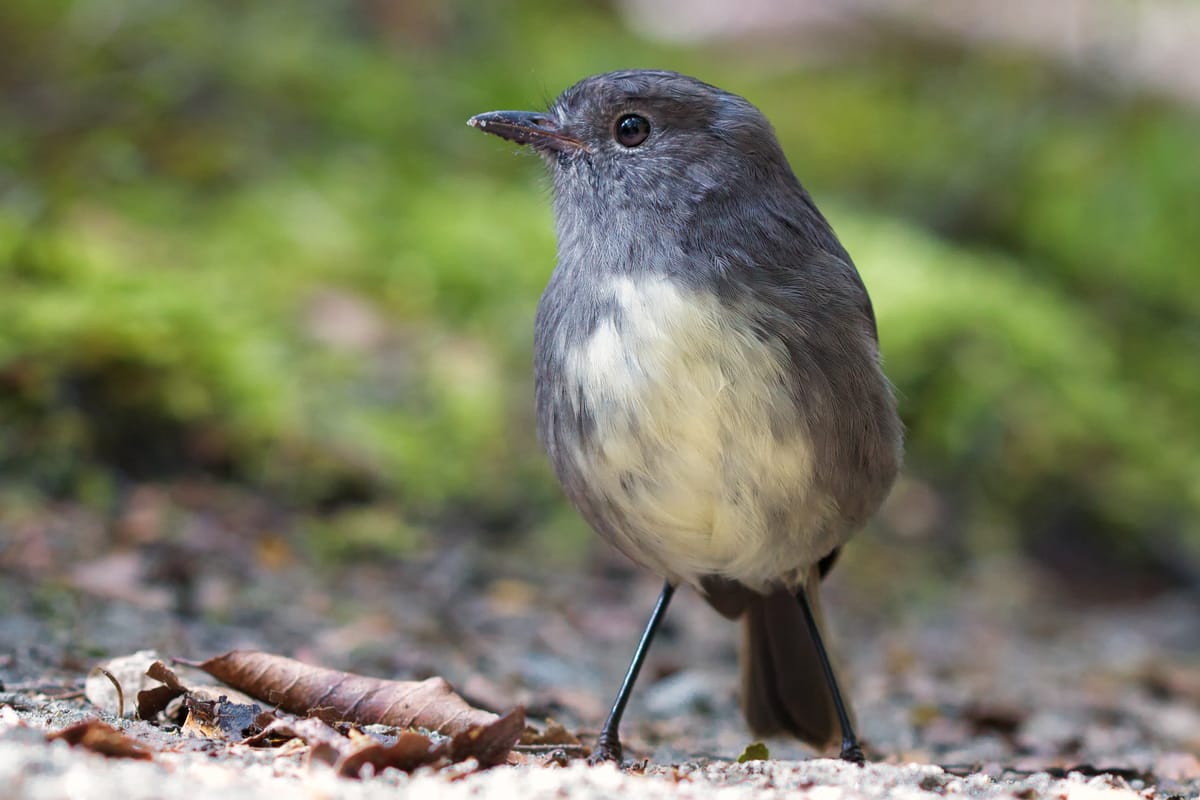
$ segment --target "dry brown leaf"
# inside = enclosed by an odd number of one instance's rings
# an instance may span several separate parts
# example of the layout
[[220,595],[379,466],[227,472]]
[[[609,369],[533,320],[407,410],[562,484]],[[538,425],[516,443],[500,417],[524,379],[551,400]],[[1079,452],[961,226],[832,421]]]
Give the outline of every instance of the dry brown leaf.
[[73,746],[81,746],[93,752],[110,757],[143,760],[152,760],[152,751],[145,745],[97,719],[88,719],[47,735],[49,741],[62,740]]
[[[272,746],[281,740],[299,740],[310,748],[310,758],[333,765],[356,750],[356,744],[322,720],[315,718],[300,718],[288,716],[277,718],[265,725],[260,732],[242,740],[243,744],[254,746]],[[268,718],[265,714],[259,717],[258,721],[260,725]]]
[[388,767],[410,772],[418,767],[427,765],[442,766],[452,763],[459,763],[473,757],[482,769],[504,763],[524,726],[524,715],[518,710],[514,710],[485,726],[475,727],[456,735],[448,741],[434,743],[426,736],[412,732],[404,732],[390,745],[371,742],[339,761],[335,766],[341,776],[358,777],[363,767],[370,764],[377,772]]
[[473,758],[484,768],[504,763],[524,724],[523,714],[517,709],[487,725],[472,728],[449,739],[435,742],[427,735],[411,731],[402,731],[394,742],[385,744],[353,731],[351,737],[344,736],[323,721],[316,718],[301,719],[293,717],[279,718],[269,724],[259,733],[244,740],[244,744],[259,745],[289,738],[299,739],[311,748],[310,759],[330,764],[341,776],[360,777],[363,768],[370,765],[376,773],[388,767],[410,772],[422,766],[442,767]]
[[524,729],[525,721],[523,709],[516,708],[487,725],[474,727],[454,735],[449,745],[450,760],[457,762],[473,757],[479,762],[481,767],[488,767],[503,763]]
[[153,679],[159,681],[161,685],[139,691],[137,695],[137,702],[138,718],[145,720],[151,720],[164,710],[173,699],[187,693],[188,689],[179,680],[175,673],[161,661],[155,661],[147,668],[145,675]]
[[345,777],[359,777],[363,768],[369,764],[378,773],[389,766],[409,773],[421,766],[432,765],[444,760],[449,763],[447,743],[435,744],[428,736],[406,730],[400,734],[395,742],[389,745],[373,742],[368,743],[343,756],[334,766],[338,773]]
[[[497,715],[471,706],[456,694],[445,679],[437,677],[418,682],[387,681],[313,666],[280,656],[252,651],[233,651],[196,665],[218,679],[258,699],[294,714],[317,716],[327,721],[346,721],[358,724],[381,724],[401,728],[421,727],[451,736],[497,723]],[[523,726],[523,710],[516,709],[522,721],[513,739],[514,743]]]

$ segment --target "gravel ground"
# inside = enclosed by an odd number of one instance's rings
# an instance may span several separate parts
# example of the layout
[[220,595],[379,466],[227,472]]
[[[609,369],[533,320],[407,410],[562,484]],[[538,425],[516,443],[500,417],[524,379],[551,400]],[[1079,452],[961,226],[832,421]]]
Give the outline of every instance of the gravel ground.
[[318,569],[262,546],[222,542],[188,557],[186,579],[157,567],[159,557],[144,547],[109,550],[20,573],[0,562],[0,787],[5,800],[45,798],[229,796],[370,797],[422,796],[634,797],[1019,797],[1200,797],[1200,601],[1194,593],[1163,594],[1121,604],[1066,605],[1062,589],[1025,563],[1003,561],[988,564],[901,603],[911,587],[850,562],[830,579],[827,602],[871,763],[864,769],[818,758],[793,741],[768,741],[772,761],[737,764],[734,760],[752,740],[740,721],[735,699],[737,630],[686,591],[677,598],[644,672],[622,730],[633,771],[583,765],[502,767],[475,774],[463,766],[409,776],[390,770],[364,781],[339,778],[322,763],[309,764],[301,747],[261,750],[223,745],[107,716],[157,751],[151,761],[110,759],[45,739],[44,733],[99,713],[77,695],[94,663],[149,647],[169,656],[201,659],[234,648],[261,649],[363,674],[405,679],[444,675],[474,704],[499,710],[522,703],[535,721],[551,716],[588,740],[603,716],[659,585],[601,550],[583,567],[542,570],[526,557],[506,557],[463,544],[402,562]]
[[151,762],[114,759],[85,754],[59,743],[47,746],[32,729],[9,729],[0,736],[0,785],[6,787],[5,797],[33,800],[111,798],[138,800],[199,796],[375,799],[380,798],[477,798],[483,796],[563,799],[608,798],[751,798],[806,797],[816,800],[831,800],[886,797],[915,800],[951,796],[975,798],[1065,798],[1093,800],[1154,797],[1151,792],[1133,790],[1118,778],[1072,776],[1059,780],[1042,773],[1018,779],[998,781],[981,774],[964,777],[950,775],[937,766],[874,764],[861,768],[830,760],[752,762],[747,764],[697,763],[650,769],[644,774],[623,772],[612,766],[589,767],[579,761],[564,768],[502,767],[470,774],[419,771],[411,776],[391,769],[376,777],[356,782],[339,777],[327,768],[306,768],[296,757],[259,753],[253,758],[215,759],[202,752],[164,753]]

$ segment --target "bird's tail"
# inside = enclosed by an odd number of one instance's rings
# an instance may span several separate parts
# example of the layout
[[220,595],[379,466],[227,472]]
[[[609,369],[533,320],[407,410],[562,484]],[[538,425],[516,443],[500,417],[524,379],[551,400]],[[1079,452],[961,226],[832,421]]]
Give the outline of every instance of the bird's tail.
[[[743,616],[743,639],[741,653],[741,703],[749,727],[756,735],[767,736],[787,732],[821,751],[840,741],[842,733],[818,653],[797,598],[785,588],[764,596],[754,595],[747,600]],[[814,615],[823,633],[825,626],[820,597],[820,578],[815,567],[804,587]]]

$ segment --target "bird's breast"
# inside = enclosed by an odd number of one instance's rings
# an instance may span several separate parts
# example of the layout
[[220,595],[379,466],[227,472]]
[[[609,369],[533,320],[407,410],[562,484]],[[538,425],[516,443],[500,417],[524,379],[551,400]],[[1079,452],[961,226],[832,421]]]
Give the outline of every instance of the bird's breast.
[[813,451],[785,349],[778,340],[757,334],[745,313],[726,306],[714,292],[693,288],[665,276],[613,278],[605,287],[610,313],[600,316],[587,333],[567,336],[553,328],[538,335],[562,337],[550,346],[561,354],[556,373],[541,378],[558,384],[559,407],[548,409],[556,466],[568,492],[590,522],[629,556],[670,578],[693,582],[707,574],[718,574],[761,587],[808,567],[835,546],[823,534],[830,503],[813,490]]

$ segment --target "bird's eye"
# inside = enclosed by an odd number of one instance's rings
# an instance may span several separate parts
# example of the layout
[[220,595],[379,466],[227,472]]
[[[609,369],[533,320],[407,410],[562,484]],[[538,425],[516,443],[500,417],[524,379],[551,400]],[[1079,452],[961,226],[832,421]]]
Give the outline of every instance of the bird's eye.
[[636,147],[644,142],[650,134],[650,124],[647,119],[639,115],[629,114],[618,119],[615,128],[615,136],[618,143],[627,148]]

